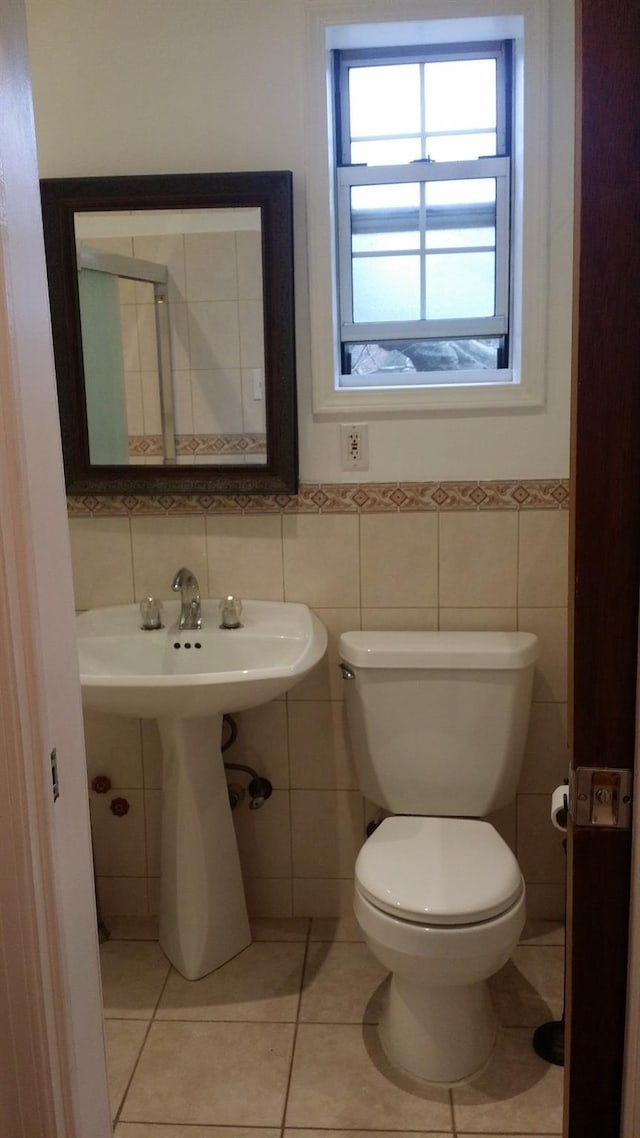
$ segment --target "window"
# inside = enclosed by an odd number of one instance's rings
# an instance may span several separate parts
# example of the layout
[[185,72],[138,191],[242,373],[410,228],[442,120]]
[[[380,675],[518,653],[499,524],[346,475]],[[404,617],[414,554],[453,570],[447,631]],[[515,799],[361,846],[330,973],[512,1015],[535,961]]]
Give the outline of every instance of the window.
[[482,0],[455,0],[455,15],[442,17],[443,5],[433,0],[395,0],[391,16],[387,0],[308,0],[309,76],[307,111],[307,199],[313,412],[332,415],[467,409],[540,408],[545,402],[549,231],[549,108],[550,14],[548,0],[488,0],[482,14]]
[[442,372],[461,373],[468,383],[508,366],[509,318],[511,112],[510,99],[510,43],[500,42],[334,51],[337,255],[342,386],[427,383]]

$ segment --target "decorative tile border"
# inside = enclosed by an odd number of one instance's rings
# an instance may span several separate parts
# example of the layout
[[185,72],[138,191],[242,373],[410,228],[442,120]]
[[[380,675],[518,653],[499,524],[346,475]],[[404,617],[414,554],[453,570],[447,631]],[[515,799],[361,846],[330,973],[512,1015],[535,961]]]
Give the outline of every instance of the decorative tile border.
[[296,495],[126,495],[68,497],[69,517],[94,516],[236,514],[277,513],[366,513],[434,511],[441,510],[501,510],[568,509],[570,495],[568,479],[535,480],[446,482],[303,484]]
[[[176,435],[176,453],[180,456],[251,454],[266,455],[266,433],[237,433],[231,434]],[[128,440],[128,452],[130,457],[162,457],[164,450],[163,436],[159,435],[129,435]]]

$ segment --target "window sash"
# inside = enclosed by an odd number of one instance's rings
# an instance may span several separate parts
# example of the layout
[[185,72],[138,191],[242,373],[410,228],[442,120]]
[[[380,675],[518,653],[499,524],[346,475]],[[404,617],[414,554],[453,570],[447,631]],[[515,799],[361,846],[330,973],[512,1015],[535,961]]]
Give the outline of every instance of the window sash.
[[335,51],[336,115],[338,164],[347,165],[351,162],[349,124],[349,75],[351,70],[356,68],[411,63],[426,64],[437,62],[494,58],[496,62],[497,105],[496,110],[496,151],[497,155],[510,153],[510,127],[507,96],[508,78],[508,44],[504,41],[479,42],[469,44],[454,43],[427,47],[416,45],[394,48],[365,48]]
[[[342,166],[337,168],[337,230],[341,343],[365,340],[452,337],[502,335],[508,332],[509,269],[510,160],[505,156],[443,163],[420,162],[407,165],[367,167],[357,166]],[[358,186],[413,183],[420,184],[441,181],[470,181],[494,178],[496,185],[495,221],[495,300],[494,315],[490,317],[468,317],[444,320],[431,318],[407,321],[353,322],[352,254],[353,218],[351,207],[351,190]],[[468,226],[477,224],[478,218],[471,213],[478,208],[474,206],[469,208]]]

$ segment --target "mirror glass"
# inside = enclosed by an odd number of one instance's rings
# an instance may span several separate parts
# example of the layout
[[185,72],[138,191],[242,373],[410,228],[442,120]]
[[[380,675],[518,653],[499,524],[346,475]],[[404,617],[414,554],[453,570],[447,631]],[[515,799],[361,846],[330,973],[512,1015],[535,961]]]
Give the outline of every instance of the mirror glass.
[[68,492],[145,492],[212,490],[216,492],[296,490],[295,396],[290,174],[272,171],[263,174],[146,176],[134,178],[45,180],[42,185],[45,240]]
[[262,464],[266,461],[266,424],[264,408],[264,354],[260,209],[250,207],[232,210],[78,212],[74,219],[78,265],[78,285],[90,464],[194,465],[232,460]]

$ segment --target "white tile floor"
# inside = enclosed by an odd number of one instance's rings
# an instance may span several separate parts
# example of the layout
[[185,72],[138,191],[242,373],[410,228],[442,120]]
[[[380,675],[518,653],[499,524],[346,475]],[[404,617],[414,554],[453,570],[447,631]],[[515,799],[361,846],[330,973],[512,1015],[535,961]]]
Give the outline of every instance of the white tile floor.
[[470,1085],[452,1090],[424,1090],[390,1070],[378,1045],[376,1027],[386,975],[361,942],[353,920],[255,921],[253,944],[224,967],[197,982],[186,982],[167,962],[154,938],[153,928],[144,923],[112,922],[112,939],[102,946],[105,1023],[110,1088],[116,1138],[281,1138],[365,1138],[374,1130],[379,1138],[467,1136],[547,1138],[562,1132],[562,1069],[543,1063],[531,1049],[532,1027],[562,1014],[563,929],[550,924],[529,929],[509,964],[492,980],[491,986],[502,1030],[495,1054],[485,1074]]

